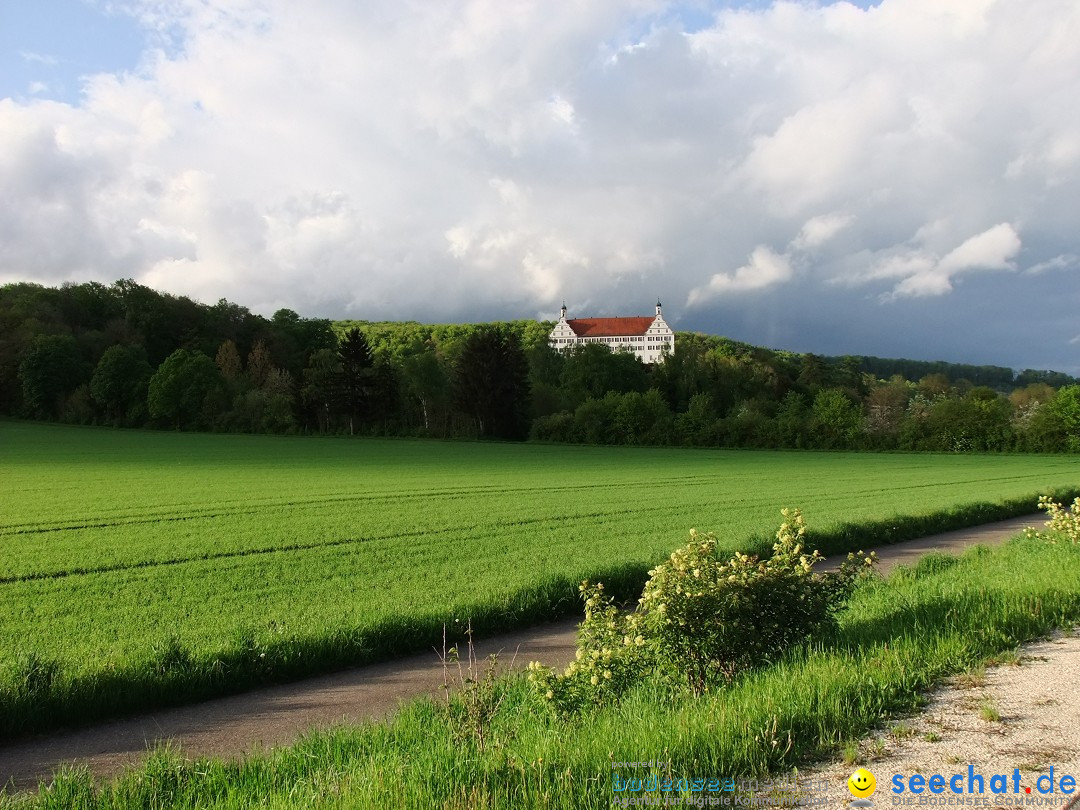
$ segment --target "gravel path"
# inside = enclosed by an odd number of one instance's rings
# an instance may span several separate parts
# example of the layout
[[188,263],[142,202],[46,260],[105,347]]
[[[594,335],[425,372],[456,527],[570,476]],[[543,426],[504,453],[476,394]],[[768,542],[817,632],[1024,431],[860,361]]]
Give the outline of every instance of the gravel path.
[[[101,778],[115,775],[127,766],[138,763],[158,741],[173,740],[188,756],[235,757],[254,750],[288,745],[309,730],[346,722],[382,718],[393,712],[401,701],[421,695],[439,695],[445,678],[439,656],[434,652],[411,657],[108,723],[73,732],[60,732],[0,747],[0,784],[19,790],[34,787],[62,763],[88,764]],[[495,651],[519,670],[534,659],[560,669],[574,657],[577,620],[568,620],[476,642],[477,658],[482,659]],[[975,543],[995,544],[1019,533],[1025,525],[1042,525],[1043,515],[1033,515],[878,548],[883,571],[899,564],[908,564],[933,548],[955,553]]]
[[[895,774],[903,776],[906,784],[913,774],[945,776],[945,792],[938,797],[922,792],[925,800],[954,798],[946,785],[951,775],[960,774],[966,787],[969,765],[984,776],[985,795],[965,797],[986,800],[986,806],[1020,806],[1061,808],[1078,794],[1066,795],[1059,791],[1061,776],[1070,775],[1080,782],[1080,636],[1075,633],[1024,646],[1015,662],[953,678],[949,685],[934,691],[921,715],[895,723],[859,743],[859,763],[873,773],[878,786],[872,798],[875,807],[898,806],[891,782]],[[853,800],[845,782],[858,765],[839,762],[799,772],[799,779],[824,780],[827,786],[827,807],[844,807]],[[1007,776],[1006,793],[992,796],[990,780],[995,773]],[[1012,793],[1014,769],[1020,769],[1020,793]],[[1054,774],[1054,793],[1041,794],[1038,787],[1049,789],[1051,768]],[[920,799],[905,791],[904,798]]]

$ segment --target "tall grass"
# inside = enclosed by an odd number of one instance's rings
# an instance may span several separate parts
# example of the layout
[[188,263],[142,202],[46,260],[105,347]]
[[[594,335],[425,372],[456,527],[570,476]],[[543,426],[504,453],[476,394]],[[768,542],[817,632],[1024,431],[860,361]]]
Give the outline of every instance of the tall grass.
[[917,710],[925,690],[942,678],[1080,618],[1080,548],[1019,539],[992,551],[977,546],[955,561],[933,556],[882,581],[869,581],[854,594],[835,634],[795,650],[774,666],[754,671],[699,698],[679,697],[647,684],[632,692],[620,705],[564,722],[536,703],[520,678],[501,683],[506,692],[482,750],[435,700],[410,703],[391,723],[362,725],[311,735],[293,747],[233,762],[214,760],[187,762],[167,751],[155,754],[146,765],[108,786],[97,787],[86,772],[66,772],[25,802],[27,807],[410,807],[609,808],[612,775],[646,777],[649,769],[613,769],[613,762],[653,760],[667,764],[656,772],[674,777],[753,777],[774,774],[839,751],[843,742],[859,736],[885,718]]

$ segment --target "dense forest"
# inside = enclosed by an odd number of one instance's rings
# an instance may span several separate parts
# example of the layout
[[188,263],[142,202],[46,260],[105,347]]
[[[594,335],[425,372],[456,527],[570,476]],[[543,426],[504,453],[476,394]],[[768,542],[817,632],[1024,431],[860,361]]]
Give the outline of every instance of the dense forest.
[[854,356],[834,358],[765,349],[715,336],[678,332],[675,353],[653,367],[594,343],[560,356],[545,343],[551,324],[532,321],[462,325],[312,320],[285,308],[266,318],[225,300],[208,306],[127,281],[66,285],[56,288],[21,282],[0,287],[0,415],[83,424],[240,432],[483,437],[567,442],[777,448],[1080,452],[1080,386],[1077,379],[1058,372]]

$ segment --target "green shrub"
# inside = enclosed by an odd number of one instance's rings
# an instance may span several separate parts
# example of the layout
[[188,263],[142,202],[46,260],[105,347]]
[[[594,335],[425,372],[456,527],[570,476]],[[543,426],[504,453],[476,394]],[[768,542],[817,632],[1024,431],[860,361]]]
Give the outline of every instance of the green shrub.
[[838,572],[818,575],[812,571],[821,554],[805,549],[806,527],[800,510],[782,510],[785,520],[777,533],[772,556],[764,560],[741,553],[723,559],[715,536],[691,531],[690,542],[651,571],[636,611],[621,613],[599,584],[582,583],[579,589],[585,602],[585,617],[580,626],[577,657],[560,677],[538,663],[530,664],[529,679],[539,695],[561,713],[571,713],[589,706],[613,702],[632,684],[651,677],[672,683],[681,682],[698,694],[719,678],[727,682],[746,669],[775,659],[793,645],[834,626],[836,612],[849,595],[858,577],[873,564],[874,555],[851,554]]

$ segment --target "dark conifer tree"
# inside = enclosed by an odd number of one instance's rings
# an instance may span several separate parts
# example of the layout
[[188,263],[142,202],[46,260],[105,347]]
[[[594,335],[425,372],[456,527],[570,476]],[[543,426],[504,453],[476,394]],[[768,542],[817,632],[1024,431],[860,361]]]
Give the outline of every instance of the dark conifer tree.
[[336,413],[338,384],[341,374],[341,364],[336,349],[318,349],[312,353],[302,375],[304,383],[300,393],[308,424],[313,420],[317,430],[321,432],[331,431]]
[[480,435],[513,440],[524,439],[528,431],[528,409],[530,392],[528,359],[515,333],[501,327],[484,325],[479,327],[465,339],[455,368],[454,395],[456,407],[476,420]]
[[338,349],[338,355],[341,365],[336,394],[342,408],[348,419],[350,436],[354,433],[356,424],[366,418],[370,409],[373,372],[373,356],[366,337],[357,327],[347,332]]

